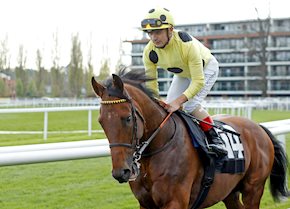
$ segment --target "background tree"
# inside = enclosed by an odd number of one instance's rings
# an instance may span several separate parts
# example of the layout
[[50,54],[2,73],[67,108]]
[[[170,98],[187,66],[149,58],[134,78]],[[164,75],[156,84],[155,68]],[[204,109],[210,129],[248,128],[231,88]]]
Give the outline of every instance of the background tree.
[[87,97],[91,97],[95,95],[94,94],[91,86],[91,79],[94,75],[93,70],[94,72],[94,68],[92,62],[92,45],[91,40],[90,38],[89,46],[88,57],[87,68],[85,72],[84,81],[85,86],[86,94]]
[[117,72],[121,70],[122,69],[126,68],[127,67],[123,64],[122,59],[122,57],[125,53],[123,49],[122,44],[123,43],[121,39],[119,45],[119,57],[117,63],[115,67],[115,72]]
[[256,57],[256,58],[260,64],[257,68],[257,73],[261,78],[261,82],[257,81],[258,86],[259,84],[259,89],[261,89],[263,98],[268,96],[267,91],[268,87],[267,74],[267,63],[269,55],[267,51],[267,47],[269,46],[270,35],[271,29],[271,18],[270,11],[269,9],[268,17],[264,19],[260,18],[259,13],[257,8],[255,8],[257,15],[257,20],[253,22],[255,23],[250,28],[249,34],[252,33],[251,36],[253,37],[246,39],[248,40],[246,44],[246,46],[248,50],[248,56],[251,57]]
[[54,97],[59,97],[64,95],[64,79],[62,74],[61,73],[60,65],[59,63],[60,59],[59,50],[58,37],[58,33],[56,30],[56,32],[53,36],[54,45],[52,53],[52,60],[53,64],[51,68],[51,74],[50,72],[51,82],[51,95]]
[[123,69],[127,68],[127,66],[123,64],[122,60],[120,59],[122,58],[118,59],[115,69],[115,72],[117,72]]
[[6,92],[6,85],[4,79],[3,80],[0,76],[0,97],[4,97]]
[[11,66],[9,66],[10,64],[8,54],[9,51],[8,46],[8,37],[6,36],[4,40],[1,41],[0,46],[0,72],[9,68]]
[[[9,71],[8,50],[8,37],[6,36],[4,40],[1,41],[0,46],[0,73],[5,73],[7,75],[9,75],[9,73],[7,73]],[[5,79],[0,78],[0,96],[3,97],[8,96],[8,86],[6,84]]]
[[33,79],[32,78],[29,82],[29,83],[26,96],[29,97],[37,97],[39,96],[39,92]]
[[83,58],[81,48],[81,42],[80,42],[78,34],[72,36],[72,41],[71,58],[69,66],[69,73],[68,71],[69,79],[69,85],[71,93],[72,96],[76,97],[80,97],[82,89],[83,79],[83,65],[82,67]]
[[100,80],[104,80],[110,76],[110,69],[109,64],[110,60],[107,58],[108,59],[104,59],[101,64],[100,71],[99,75],[97,76],[97,80],[102,81]]
[[24,83],[20,80],[22,79],[17,78],[16,83],[16,93],[17,97],[24,97],[25,95],[23,84]]
[[26,95],[28,84],[28,74],[25,70],[26,60],[27,59],[26,54],[24,51],[24,49],[23,45],[21,45],[19,46],[18,59],[18,64],[15,68],[16,82],[16,95],[22,97]]
[[[29,90],[36,90],[36,92],[32,92],[28,95],[32,96],[36,96],[40,97],[44,96],[46,92],[45,93],[46,81],[45,70],[42,63],[42,55],[39,49],[37,49],[36,64],[36,71],[37,69],[35,76],[35,82],[32,80],[30,81]],[[32,95],[35,94],[37,95]]]

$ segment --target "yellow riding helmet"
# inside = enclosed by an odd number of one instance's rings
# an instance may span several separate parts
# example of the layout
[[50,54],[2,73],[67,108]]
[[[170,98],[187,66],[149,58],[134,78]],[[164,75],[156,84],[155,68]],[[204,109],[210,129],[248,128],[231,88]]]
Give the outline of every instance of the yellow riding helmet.
[[162,8],[153,8],[155,9],[151,9],[146,16],[141,22],[141,30],[145,31],[156,30],[161,29],[170,28],[174,26],[174,20],[171,14],[168,9]]

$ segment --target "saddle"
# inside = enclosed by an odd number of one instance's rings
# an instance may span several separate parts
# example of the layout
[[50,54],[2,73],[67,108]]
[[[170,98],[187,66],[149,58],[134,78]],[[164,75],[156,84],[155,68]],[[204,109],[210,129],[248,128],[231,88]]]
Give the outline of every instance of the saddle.
[[197,198],[191,209],[198,208],[202,203],[206,197],[210,188],[210,187],[213,182],[215,173],[228,173],[232,174],[244,172],[245,168],[244,150],[238,133],[230,126],[220,121],[215,120],[215,128],[221,140],[223,140],[226,146],[227,152],[228,150],[228,155],[222,158],[218,158],[210,152],[207,146],[206,141],[206,136],[199,126],[199,122],[196,120],[189,114],[181,110],[175,111],[179,117],[183,120],[191,137],[192,143],[197,150],[203,164],[204,170],[204,174],[201,185],[201,189]]

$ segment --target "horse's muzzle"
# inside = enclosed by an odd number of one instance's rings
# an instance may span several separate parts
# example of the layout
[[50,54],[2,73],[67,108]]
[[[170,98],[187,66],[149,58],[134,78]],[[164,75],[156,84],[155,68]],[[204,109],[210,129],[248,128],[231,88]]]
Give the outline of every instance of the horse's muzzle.
[[128,182],[130,177],[131,173],[130,169],[119,169],[117,170],[113,170],[112,175],[119,183],[123,183]]

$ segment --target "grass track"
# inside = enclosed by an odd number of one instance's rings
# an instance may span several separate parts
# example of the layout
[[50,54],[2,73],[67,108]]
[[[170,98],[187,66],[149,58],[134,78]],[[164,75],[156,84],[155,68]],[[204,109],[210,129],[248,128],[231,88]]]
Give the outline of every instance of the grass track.
[[[95,159],[79,160],[50,163],[4,167],[0,167],[0,208],[3,209],[137,209],[138,205],[130,191],[128,184],[119,184],[112,179],[111,174],[111,162],[109,157]],[[12,115],[0,115],[0,130],[37,130],[41,130],[43,117],[42,115],[29,116],[28,114],[19,116]],[[49,115],[49,130],[65,130],[86,129],[87,117],[87,112],[73,112],[74,116],[57,113]],[[43,143],[42,136],[35,135],[21,136],[14,136],[0,135],[0,146],[20,144]],[[286,119],[290,119],[290,113],[273,111],[253,111],[253,119],[258,122]],[[285,209],[290,208],[290,200],[276,205],[272,200],[268,188],[266,188],[262,201],[261,209]],[[69,141],[83,139],[91,139],[99,137],[94,134],[92,138],[85,135],[67,135],[63,136],[53,135],[49,136],[48,142]],[[210,208],[214,209],[220,209],[225,208],[222,203]],[[97,113],[93,113],[95,129],[98,125],[96,121]],[[290,147],[288,142],[287,147],[288,154],[290,151]],[[288,133],[288,140],[290,138]]]

